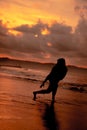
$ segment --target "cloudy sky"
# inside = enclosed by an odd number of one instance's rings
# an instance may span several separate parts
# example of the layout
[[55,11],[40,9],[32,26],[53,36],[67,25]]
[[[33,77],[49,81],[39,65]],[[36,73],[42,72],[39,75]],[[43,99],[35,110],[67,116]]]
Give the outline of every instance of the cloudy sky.
[[82,66],[83,67],[87,67],[87,0],[0,0],[0,57],[8,57],[18,59],[29,60],[43,62],[53,62],[55,63],[57,58],[64,57],[66,60],[67,64],[74,65]]

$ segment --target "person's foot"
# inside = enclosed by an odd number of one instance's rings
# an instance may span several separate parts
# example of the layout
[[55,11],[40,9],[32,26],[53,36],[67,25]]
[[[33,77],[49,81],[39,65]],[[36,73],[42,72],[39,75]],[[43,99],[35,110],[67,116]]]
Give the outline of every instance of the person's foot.
[[34,97],[33,98],[34,102],[36,99],[36,92],[33,92]]

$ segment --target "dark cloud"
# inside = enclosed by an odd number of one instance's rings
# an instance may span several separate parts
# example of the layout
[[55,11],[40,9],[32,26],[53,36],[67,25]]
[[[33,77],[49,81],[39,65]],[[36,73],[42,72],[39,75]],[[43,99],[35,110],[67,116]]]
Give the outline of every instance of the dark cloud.
[[[82,16],[75,30],[75,32],[72,32],[72,27],[64,24],[55,22],[50,26],[41,22],[42,21],[37,22],[37,24],[31,26],[27,25],[22,25],[18,27],[15,27],[14,30],[21,32],[21,35],[14,35],[10,33],[7,32],[9,31],[6,27],[1,20],[0,29],[0,33],[3,33],[3,35],[0,35],[0,54],[5,54],[8,56],[16,58],[16,57],[19,58],[28,60],[32,59],[33,60],[45,61],[50,62],[54,61],[59,57],[64,57],[70,61],[72,63],[70,64],[82,65],[86,66],[87,65],[86,61],[87,55],[87,19],[86,19],[83,17]],[[48,30],[49,33],[43,35],[42,33],[45,29]]]
[[80,2],[85,3],[83,2],[87,3],[87,0],[75,0],[76,2]]
[[40,20],[37,22],[38,23],[32,26],[27,25],[29,24],[19,26],[19,27],[14,28],[14,30],[16,30],[24,33],[28,33],[39,34],[37,35],[41,34],[41,31],[45,29],[47,26],[47,24],[43,24]]
[[75,11],[79,12],[77,11],[81,10],[81,7],[79,6],[75,6]]
[[80,45],[78,45],[80,56],[83,57],[87,57],[87,18],[86,20],[83,16],[83,18],[81,18],[76,28],[75,33],[76,36],[79,42],[78,44]]
[[55,23],[50,27],[49,31],[50,29],[50,36],[49,34],[50,40],[50,41],[53,45],[55,48],[56,49],[57,48],[59,50],[64,51],[68,51],[72,50],[76,48],[75,44],[74,46],[73,37],[72,28],[69,26],[64,25],[64,24]]
[[87,5],[81,5],[83,6],[78,5],[76,6],[75,7],[75,11],[87,11]]
[[82,17],[86,17],[87,19],[87,0],[77,0],[75,1],[76,3],[75,10],[77,14],[78,14]]

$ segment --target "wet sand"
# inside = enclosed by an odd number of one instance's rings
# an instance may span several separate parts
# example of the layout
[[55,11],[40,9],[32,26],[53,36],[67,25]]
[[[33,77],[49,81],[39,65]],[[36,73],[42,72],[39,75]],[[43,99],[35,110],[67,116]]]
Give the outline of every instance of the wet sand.
[[33,97],[32,93],[35,89],[39,89],[39,87],[37,87],[41,84],[38,82],[25,80],[6,78],[7,77],[4,77],[0,78],[0,130],[87,130],[87,94],[72,92],[71,90],[67,90],[60,88],[58,90],[56,98],[56,102],[54,103],[51,102],[51,94],[47,95],[38,95],[38,97],[36,101],[33,101],[32,98]]

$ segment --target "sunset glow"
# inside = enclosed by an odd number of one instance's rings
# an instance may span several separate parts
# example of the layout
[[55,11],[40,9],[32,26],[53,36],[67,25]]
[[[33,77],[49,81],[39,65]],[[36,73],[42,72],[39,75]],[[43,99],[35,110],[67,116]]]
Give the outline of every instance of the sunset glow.
[[[87,52],[86,45],[87,39],[86,41],[87,34],[84,32],[87,32],[87,7],[87,2],[84,0],[65,0],[67,1],[61,0],[51,0],[43,1],[35,0],[37,1],[24,0],[26,1],[20,0],[6,0],[1,0],[0,3],[0,17],[1,15],[0,22],[0,52],[0,58],[4,55],[9,57],[21,59],[25,59],[25,54],[27,60],[35,59],[39,59],[37,60],[42,62],[42,61],[46,62],[46,61],[45,57],[48,57],[48,62],[55,62],[55,60],[59,57],[64,57],[68,60],[68,64],[74,64],[83,66],[87,66],[86,60],[87,54],[84,52]],[[43,51],[43,55],[39,56],[39,55]],[[16,57],[16,54],[19,54],[19,57]],[[44,56],[45,53],[49,54],[45,56]]]
[[[35,2],[28,1],[26,0],[25,2],[20,0],[19,1],[15,0],[12,0],[11,2],[8,0],[7,0],[7,4],[4,0],[0,2],[1,3],[0,6],[1,4],[0,10],[1,20],[2,18],[3,22],[8,22],[8,25],[11,27],[20,26],[18,25],[27,24],[34,24],[39,20],[37,19],[41,19],[43,22],[47,22],[50,23],[55,20],[60,21],[61,23],[62,19],[64,22],[65,20],[69,23],[73,25],[75,25],[75,21],[74,21],[70,19],[69,20],[67,16],[65,19],[65,15],[62,14],[65,13],[62,9],[66,10],[65,9],[64,7],[67,6],[72,3],[73,0],[70,2],[67,0],[65,5],[62,5],[63,1],[64,0],[58,2],[54,1],[55,2],[50,1],[45,4],[44,3],[44,2],[37,1]],[[70,10],[69,6],[68,9],[69,10]],[[60,3],[61,5],[61,6],[59,5]],[[74,19],[75,20],[78,18]],[[56,8],[55,6],[56,4]],[[53,11],[52,9],[53,7]],[[57,9],[58,7],[58,11]],[[69,17],[71,17],[70,15]],[[51,5],[52,4],[54,5]]]
[[41,34],[44,35],[49,34],[50,33],[48,29],[47,31],[46,27],[44,30],[42,30]]

